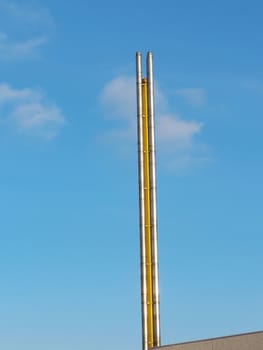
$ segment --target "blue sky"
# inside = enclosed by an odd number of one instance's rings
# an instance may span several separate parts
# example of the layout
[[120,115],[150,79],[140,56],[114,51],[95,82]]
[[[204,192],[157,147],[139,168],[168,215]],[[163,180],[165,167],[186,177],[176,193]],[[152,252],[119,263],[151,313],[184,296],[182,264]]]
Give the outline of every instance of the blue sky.
[[135,89],[135,51],[153,51],[155,65],[157,146],[159,242],[162,344],[263,329],[262,274],[263,140],[263,119],[262,18],[263,6],[261,0],[237,1],[179,0],[131,2],[101,0],[96,2],[51,0],[17,1],[0,0],[0,194],[0,316],[0,347],[6,350],[138,349],[141,345],[138,200]]

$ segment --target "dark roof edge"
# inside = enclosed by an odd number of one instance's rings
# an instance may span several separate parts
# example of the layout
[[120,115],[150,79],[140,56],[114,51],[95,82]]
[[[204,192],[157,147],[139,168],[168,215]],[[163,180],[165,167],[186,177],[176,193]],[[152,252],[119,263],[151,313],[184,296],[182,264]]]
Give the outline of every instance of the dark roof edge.
[[179,343],[173,344],[163,345],[159,347],[152,348],[152,350],[157,349],[161,349],[165,347],[170,347],[180,345],[196,343],[212,341],[217,340],[229,338],[242,336],[249,335],[263,334],[263,331],[254,331],[256,332],[252,332],[237,334],[224,336],[220,337],[216,337],[207,339],[203,339],[194,341],[191,341]]

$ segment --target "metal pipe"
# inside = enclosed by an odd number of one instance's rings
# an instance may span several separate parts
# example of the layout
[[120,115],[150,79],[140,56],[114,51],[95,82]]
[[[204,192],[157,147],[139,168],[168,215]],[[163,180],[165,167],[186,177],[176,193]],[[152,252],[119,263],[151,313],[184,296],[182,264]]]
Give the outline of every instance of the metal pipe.
[[140,241],[141,263],[141,299],[142,321],[142,340],[143,350],[147,350],[160,345],[160,308],[158,258],[157,216],[156,181],[155,139],[154,110],[154,93],[152,53],[148,51],[147,58],[147,78],[142,78],[142,58],[141,53],[137,52],[136,57],[137,98],[137,106],[138,160],[139,184],[140,222]]
[[146,243],[145,226],[144,187],[144,158],[143,141],[142,102],[142,62],[141,53],[137,51],[136,55],[136,59],[137,101],[137,126],[138,148],[138,166],[139,188],[139,196],[140,218],[140,250],[141,272],[141,302],[142,324],[142,346],[143,350],[148,350],[148,333],[147,320],[148,316],[147,307],[147,276],[146,272],[147,268],[146,263]]
[[152,240],[151,217],[151,183],[150,176],[151,178],[150,163],[150,154],[149,131],[148,89],[148,82],[146,78],[142,78],[142,113],[143,135],[144,174],[144,196],[145,218],[145,231],[146,253],[146,271],[147,293],[147,313],[148,341],[148,347],[151,348],[154,346],[154,322],[153,299],[153,275],[152,252]]
[[154,104],[154,89],[153,66],[153,62],[152,53],[148,51],[147,56],[147,69],[148,91],[148,99],[149,121],[149,133],[150,155],[150,171],[151,193],[151,218],[152,240],[152,245],[153,281],[153,299],[154,321],[154,346],[160,346],[160,302],[159,279],[158,246],[157,210],[156,180],[156,167],[155,144],[155,127]]

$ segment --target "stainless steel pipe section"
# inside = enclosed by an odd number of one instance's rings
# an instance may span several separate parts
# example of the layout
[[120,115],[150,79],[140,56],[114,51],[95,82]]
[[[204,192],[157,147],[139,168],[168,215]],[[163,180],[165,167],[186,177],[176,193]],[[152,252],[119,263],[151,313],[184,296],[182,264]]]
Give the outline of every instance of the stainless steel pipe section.
[[160,346],[160,302],[159,279],[159,273],[158,250],[158,239],[157,216],[157,206],[156,183],[156,169],[155,132],[154,89],[153,64],[153,60],[152,53],[148,51],[147,58],[147,69],[148,91],[148,99],[149,121],[149,137],[150,159],[150,170],[151,192],[151,218],[152,240],[152,252],[153,274],[153,296],[154,328],[154,342],[155,346]]
[[142,346],[143,350],[148,350],[148,340],[147,317],[147,291],[146,262],[145,219],[144,196],[144,186],[143,145],[143,137],[142,114],[142,60],[141,53],[137,51],[136,56],[136,69],[137,91],[137,123],[138,145],[138,160],[139,168],[138,166],[139,178],[139,197],[140,219],[140,249],[141,271],[141,301],[142,323]]

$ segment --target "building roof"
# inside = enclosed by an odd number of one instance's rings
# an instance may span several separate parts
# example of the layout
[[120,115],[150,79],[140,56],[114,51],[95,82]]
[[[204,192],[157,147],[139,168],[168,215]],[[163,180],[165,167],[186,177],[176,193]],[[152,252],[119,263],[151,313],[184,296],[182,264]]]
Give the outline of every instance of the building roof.
[[154,349],[157,350],[216,350],[263,350],[263,331],[259,331],[257,332],[241,334],[209,339],[200,340],[171,345],[165,345]]

